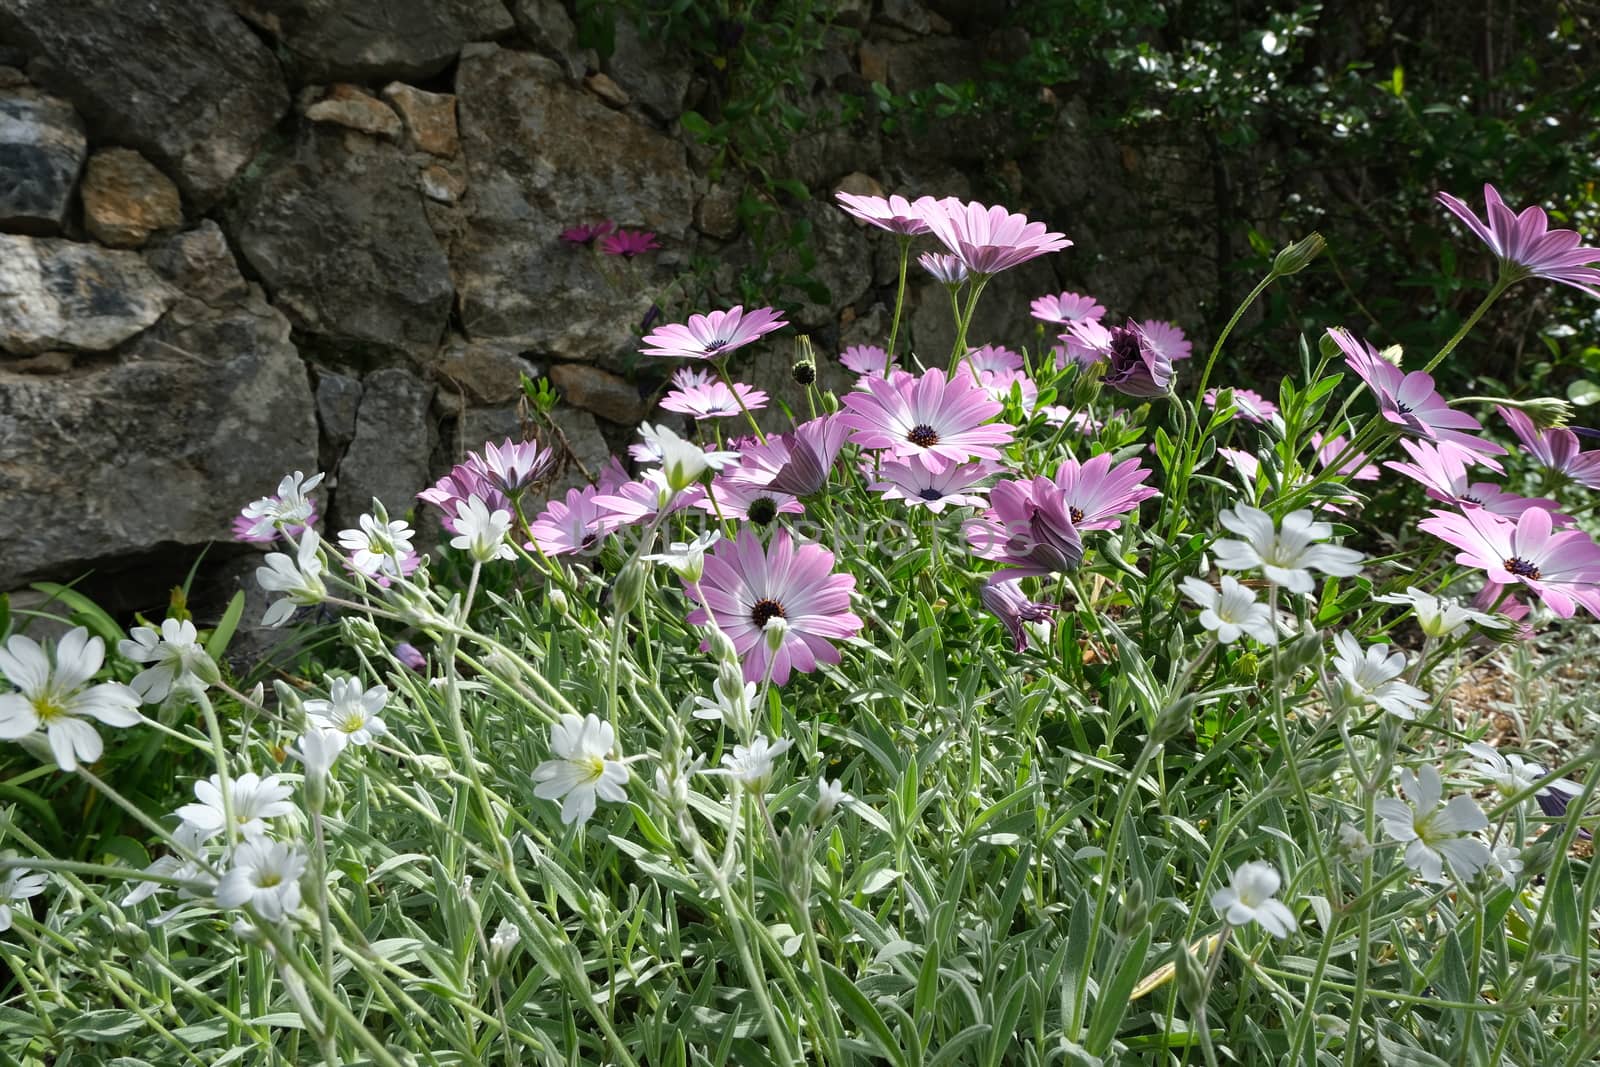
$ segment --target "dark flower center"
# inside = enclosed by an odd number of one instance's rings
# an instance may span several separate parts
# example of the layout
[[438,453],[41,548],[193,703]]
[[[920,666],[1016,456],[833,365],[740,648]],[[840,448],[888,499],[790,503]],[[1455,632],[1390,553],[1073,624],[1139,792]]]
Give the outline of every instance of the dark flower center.
[[1537,581],[1541,579],[1541,572],[1540,567],[1518,556],[1507,559],[1503,562],[1504,569],[1518,577]]
[[715,352],[725,347],[730,343],[729,339],[721,338],[717,338],[704,344],[704,350],[708,353]]
[[1068,506],[1069,518],[1074,525],[1081,524],[1084,518],[1084,512],[1079,508],[1075,506]]
[[1413,408],[1409,405],[1405,403],[1396,401],[1396,412],[1402,416],[1412,414]]
[[802,360],[794,364],[792,368],[792,376],[796,383],[802,385],[810,385],[816,381],[816,369],[813,363]]
[[1466,503],[1478,506],[1483,506],[1483,500],[1472,494],[1463,494],[1458,497],[1458,501],[1462,503]]
[[756,602],[751,611],[752,622],[759,628],[764,628],[769,621],[774,618],[787,618],[785,609],[780,602],[769,598],[765,598]]
[[597,535],[591,532],[585,534],[580,543],[580,548],[586,550],[591,548],[596,540]]
[[1128,363],[1139,360],[1141,356],[1141,348],[1138,336],[1133,331],[1126,328],[1119,327],[1111,329],[1112,337],[1110,344],[1113,360],[1120,364]]
[[778,506],[775,500],[769,496],[759,496],[750,502],[746,510],[748,519],[759,525],[766,525],[774,520],[778,512]]
[[940,437],[936,430],[923,422],[912,428],[907,435],[908,441],[920,447],[930,448],[939,443]]
[[944,494],[936,488],[928,487],[920,490],[919,495],[923,500],[930,501],[938,501],[944,499]]

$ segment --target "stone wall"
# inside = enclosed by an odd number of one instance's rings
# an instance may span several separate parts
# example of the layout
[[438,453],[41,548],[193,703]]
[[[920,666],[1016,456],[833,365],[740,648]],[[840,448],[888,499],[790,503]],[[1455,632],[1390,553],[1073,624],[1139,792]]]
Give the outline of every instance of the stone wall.
[[[571,15],[558,0],[3,0],[0,24],[0,590],[93,572],[85,587],[115,610],[158,608],[206,545],[210,589],[225,595],[257,562],[249,550],[226,542],[230,517],[289,470],[328,470],[324,511],[335,531],[380,499],[397,515],[454,460],[492,435],[519,433],[518,375],[546,376],[567,401],[555,416],[574,483],[630,437],[669,370],[633,358],[645,313],[697,255],[722,264],[711,281],[731,293],[738,268],[756,256],[734,210],[745,189],[734,173],[709,180],[704,150],[679,128],[678,115],[707,96],[706,78],[623,23],[609,58],[578,49]],[[893,292],[893,250],[829,205],[835,189],[963,196],[1003,202],[1068,232],[1078,247],[990,286],[973,339],[1027,340],[1026,301],[1062,287],[1089,287],[1117,312],[1188,318],[1215,287],[1215,266],[1147,245],[1129,223],[1151,183],[1206,191],[1189,149],[1149,153],[1089,135],[1068,100],[1054,137],[1024,146],[1001,123],[890,137],[868,124],[796,137],[784,167],[814,192],[804,204],[831,305],[803,304],[793,316],[827,358],[845,344],[884,340]],[[840,30],[814,61],[809,91],[821,102],[884,80],[897,92],[971,75],[1016,42],[988,32],[990,3],[859,0],[839,7]],[[628,261],[559,241],[564,226],[604,218],[656,232],[662,249]],[[912,295],[911,339],[932,352],[951,343],[943,292],[918,283]],[[758,347],[742,375],[795,405],[787,341]]]

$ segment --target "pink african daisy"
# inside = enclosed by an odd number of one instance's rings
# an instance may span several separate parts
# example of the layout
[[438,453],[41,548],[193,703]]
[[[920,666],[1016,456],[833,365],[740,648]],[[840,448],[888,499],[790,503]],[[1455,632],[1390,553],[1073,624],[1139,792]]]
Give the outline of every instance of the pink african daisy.
[[1028,647],[1028,635],[1023,623],[1046,621],[1057,608],[1054,604],[1032,602],[1021,590],[1020,580],[1009,579],[987,583],[980,588],[980,599],[986,609],[996,616],[1009,632],[1013,640],[1015,651],[1022,652]]
[[[1278,411],[1276,405],[1253,390],[1234,387],[1232,391],[1233,404],[1236,409],[1236,414],[1247,421],[1259,424],[1267,423]],[[1206,391],[1204,401],[1209,407],[1216,408],[1220,390],[1213,388]]]
[[638,231],[621,230],[602,238],[600,248],[605,255],[618,256],[631,259],[646,252],[657,250],[660,246],[654,233],[649,231]]
[[887,350],[875,345],[855,345],[847,348],[840,354],[840,361],[843,366],[857,375],[883,377],[887,376],[890,366]]
[[611,220],[604,220],[598,222],[574,225],[561,231],[559,239],[577,245],[585,245],[592,244],[595,240],[611,233],[616,227],[616,223]]
[[939,200],[926,196],[915,202],[931,234],[974,275],[991,275],[1043,255],[1062,250],[1074,243],[1061,234],[1048,231],[1043,223],[1033,222],[1000,206],[989,207],[977,202],[964,203],[954,198]]
[[772,488],[803,497],[819,492],[825,487],[850,429],[837,414],[809,420],[781,437],[787,455],[768,483]]
[[[1368,453],[1356,452],[1344,457],[1337,474],[1355,481],[1375,481],[1381,477],[1381,472],[1375,464],[1370,463]],[[1336,435],[1331,438],[1324,439],[1320,432],[1313,432],[1311,439],[1319,467],[1326,468],[1343,456],[1348,444],[1343,435]]]
[[1476,507],[1462,512],[1435,511],[1417,527],[1460,549],[1455,562],[1483,569],[1489,581],[1504,585],[1522,582],[1560,618],[1570,618],[1579,604],[1600,618],[1600,547],[1582,530],[1554,531],[1551,513],[1541,508],[1528,508],[1515,522]]
[[1039,409],[1047,424],[1058,427],[1065,426],[1084,435],[1096,434],[1104,428],[1105,423],[1093,415],[1092,411],[1081,409],[1075,410],[1064,405],[1052,405]]
[[1058,468],[1054,480],[1064,499],[1069,517],[1078,530],[1113,530],[1121,525],[1120,516],[1136,509],[1142,501],[1158,494],[1157,488],[1141,484],[1153,473],[1136,459],[1127,460],[1113,467],[1111,453],[1102,453],[1081,464],[1074,458],[1065,459]]
[[963,365],[977,371],[1021,371],[1024,367],[1023,357],[1018,353],[1002,346],[986,345],[980,347],[969,349],[963,360]]
[[1151,343],[1143,327],[1129,319],[1125,326],[1107,328],[1098,322],[1087,320],[1071,323],[1062,338],[1069,341],[1069,356],[1083,363],[1083,357],[1070,351],[1072,340],[1094,350],[1097,357],[1092,362],[1106,361],[1107,365],[1104,375],[1105,384],[1129,396],[1148,398],[1164,396],[1169,392],[1174,374],[1170,356]]
[[904,236],[914,236],[928,232],[928,227],[916,206],[900,195],[892,195],[887,198],[853,194],[839,190],[835,195],[843,210],[862,221],[889,232]]
[[535,546],[548,557],[587,552],[596,547],[600,539],[622,524],[619,519],[604,512],[595,502],[599,491],[593,485],[569,490],[564,500],[551,499],[537,518],[528,525]]
[[[1031,413],[1037,402],[1038,386],[1020,370],[977,370],[974,375],[977,382],[991,399],[1003,403],[1012,396],[1014,389],[1019,394],[1021,410],[1027,414]],[[973,375],[973,370],[964,364],[962,370]]]
[[882,464],[879,471],[880,480],[870,485],[869,489],[882,493],[884,498],[901,500],[912,506],[925,508],[936,514],[950,506],[986,507],[988,488],[978,483],[1001,470],[999,466],[983,460],[950,466],[941,471],[931,471],[921,464],[890,461]]
[[741,305],[725,311],[713,311],[706,315],[692,314],[686,324],[670,324],[642,338],[645,344],[652,346],[639,350],[645,355],[697,358],[712,358],[751,343],[776,330],[788,325],[776,309],[765,307],[746,313]]
[[1543,466],[1566,476],[1576,483],[1592,489],[1600,489],[1600,451],[1583,452],[1577,435],[1569,429],[1558,427],[1540,431],[1525,413],[1514,408],[1497,406],[1497,410],[1519,439],[1526,451],[1537,459]]
[[643,472],[638,479],[627,482],[610,493],[597,493],[593,501],[606,517],[611,529],[647,523],[653,520],[660,514],[672,514],[695,503],[704,494],[704,486],[695,485],[674,494],[668,485],[666,475],[657,467]]
[[733,383],[732,389],[721,380],[710,380],[675,390],[665,395],[659,403],[663,409],[692,416],[698,420],[737,416],[747,409],[752,411],[765,408],[769,396],[763,391],[742,383]]
[[1100,320],[1106,313],[1106,308],[1093,297],[1088,295],[1065,291],[1058,294],[1040,297],[1031,302],[1031,313],[1034,318],[1050,324],[1062,325],[1081,320]]
[[[1399,443],[1411,458],[1411,462],[1387,461],[1383,465],[1416,481],[1430,498],[1462,509],[1481,508],[1514,521],[1530,506],[1554,512],[1559,505],[1556,501],[1545,498],[1529,499],[1507,492],[1490,482],[1469,482],[1466,459],[1456,450],[1442,450],[1427,442],[1402,438]],[[1553,515],[1558,523],[1565,521],[1565,516]]]
[[711,493],[702,495],[695,503],[696,507],[724,519],[747,521],[763,527],[771,523],[780,514],[804,514],[804,508],[795,496],[777,490],[766,484],[734,480],[731,471],[712,480]]
[[1192,345],[1183,330],[1175,324],[1162,320],[1146,319],[1140,325],[1147,342],[1172,363],[1191,357]]
[[[526,490],[546,480],[554,474],[560,457],[555,451],[541,447],[537,441],[513,442],[508,436],[499,446],[487,442],[480,453],[469,453],[465,463],[479,473],[491,487],[507,497],[516,497]],[[485,505],[491,502],[485,497]]]
[[510,510],[511,502],[507,496],[491,483],[487,475],[487,468],[475,454],[469,454],[468,460],[453,467],[449,473],[439,479],[432,487],[417,494],[419,499],[441,510],[441,525],[450,533],[459,533],[457,526],[458,506],[475,496],[482,500],[489,510]]
[[918,256],[918,263],[938,281],[947,286],[959,286],[968,280],[968,269],[958,257],[949,254],[925,252]]
[[980,520],[967,524],[966,534],[975,555],[1007,565],[987,578],[989,584],[1074,570],[1082,562],[1083,550],[1081,535],[1071,516],[1071,504],[1062,488],[1047,477],[1000,481],[990,492],[991,507]]
[[[837,664],[842,657],[831,641],[849,638],[861,630],[863,621],[849,610],[855,579],[851,574],[833,574],[834,554],[815,544],[793,544],[787,531],[778,530],[765,550],[755,532],[746,526],[733,541],[724,540],[707,556],[701,582],[687,585],[687,596],[700,605],[685,618],[690,625],[713,621],[730,638],[741,657],[746,681],[759,682],[770,673],[773,684],[785,685],[793,671],[812,672],[819,663]],[[769,650],[766,628],[773,619],[783,619],[782,637],[775,654]]]
[[896,458],[913,458],[932,471],[975,458],[1001,459],[997,446],[1011,442],[1013,428],[1007,424],[985,424],[1002,410],[1002,405],[990,399],[969,373],[959,373],[948,381],[943,371],[934,367],[918,377],[901,372],[888,379],[865,378],[866,390],[847,395],[842,401],[848,411],[838,416],[841,424],[854,431],[852,439],[864,448],[889,450]]
[[1346,361],[1373,393],[1383,418],[1404,432],[1462,450],[1473,460],[1497,470],[1501,469],[1491,456],[1504,453],[1505,449],[1481,437],[1482,426],[1468,414],[1456,411],[1436,392],[1432,376],[1424,372],[1405,373],[1381,357],[1370,344],[1357,338],[1347,330],[1335,327],[1326,331],[1346,356]]
[[1502,276],[1512,281],[1529,276],[1540,277],[1576,288],[1592,296],[1600,297],[1600,270],[1590,265],[1600,263],[1600,249],[1582,246],[1579,233],[1565,229],[1549,230],[1546,212],[1538,206],[1529,206],[1519,214],[1509,209],[1494,186],[1486,184],[1484,188],[1487,221],[1481,219],[1461,200],[1445,192],[1437,193],[1437,199],[1488,245],[1499,261]]

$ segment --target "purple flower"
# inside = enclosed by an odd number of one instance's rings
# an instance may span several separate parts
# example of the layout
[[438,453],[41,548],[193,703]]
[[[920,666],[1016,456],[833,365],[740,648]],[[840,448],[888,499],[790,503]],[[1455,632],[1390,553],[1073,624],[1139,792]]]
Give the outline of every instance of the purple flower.
[[990,491],[991,507],[980,522],[968,524],[967,535],[976,555],[1005,564],[1007,569],[995,572],[987,579],[991,583],[1072,571],[1082,562],[1083,550],[1081,536],[1070,515],[1070,503],[1062,489],[1048,477],[1001,481]]
[[759,410],[767,405],[768,395],[763,391],[742,383],[734,383],[732,387],[720,380],[708,378],[703,372],[696,373],[685,368],[673,376],[678,388],[664,396],[659,405],[666,410],[689,415],[698,420],[737,416],[744,410]]
[[1187,339],[1183,330],[1173,323],[1162,320],[1147,319],[1140,323],[1146,343],[1162,355],[1170,362],[1174,363],[1190,357],[1193,345]]
[[847,348],[841,353],[840,362],[847,369],[860,376],[886,377],[890,368],[888,355],[885,349],[875,345],[855,345]]
[[840,191],[835,194],[843,210],[861,221],[897,235],[914,236],[928,232],[928,227],[917,207],[902,196],[892,195],[887,198],[861,195]]
[[887,379],[865,378],[866,390],[848,394],[842,401],[848,411],[837,416],[842,424],[854,431],[853,440],[866,449],[887,449],[896,458],[912,458],[933,471],[975,458],[1001,459],[1001,452],[994,446],[1011,442],[1013,428],[1006,424],[985,424],[1002,410],[1002,405],[990,399],[969,373],[959,373],[948,381],[943,371],[934,367],[918,377],[901,371]]
[[393,654],[400,663],[408,669],[420,673],[426,670],[427,664],[424,655],[413,645],[407,642],[398,642],[393,647]]
[[915,204],[932,235],[974,275],[991,275],[1045,254],[1062,250],[1074,243],[1061,234],[1048,231],[1043,223],[1033,222],[1000,206],[991,207],[975,202],[962,202],[954,198],[939,200],[923,196]]
[[917,262],[938,281],[947,286],[959,286],[968,280],[968,269],[958,257],[949,254],[925,252],[919,255]]
[[511,509],[510,499],[489,481],[485,464],[471,462],[479,457],[469,454],[468,461],[458,464],[430,488],[418,494],[419,499],[436,507],[442,512],[441,525],[452,534],[458,534],[457,524],[458,506],[476,495],[491,510]]
[[1047,621],[1057,605],[1033,602],[1022,592],[1018,579],[986,582],[980,589],[979,595],[984,607],[997,617],[1010,633],[1014,643],[1015,651],[1022,652],[1028,647],[1028,635],[1023,623]]
[[1062,339],[1069,341],[1069,353],[1075,358],[1081,358],[1070,350],[1073,339],[1094,352],[1097,358],[1108,362],[1104,383],[1127,395],[1138,397],[1158,397],[1168,394],[1173,375],[1171,358],[1151,344],[1143,328],[1129,319],[1126,326],[1105,328],[1097,322],[1083,321],[1070,324]]
[[1038,385],[1020,370],[974,370],[970,364],[963,364],[961,369],[973,377],[991,399],[1002,404],[1013,395],[1014,388],[1019,391],[1021,409],[1024,413],[1031,414],[1037,402]]
[[1524,450],[1534,457],[1546,468],[1565,475],[1576,483],[1592,489],[1600,489],[1600,451],[1583,452],[1577,435],[1569,429],[1556,428],[1540,431],[1525,413],[1517,409],[1497,406],[1497,410],[1522,443]]
[[1071,322],[1083,320],[1100,320],[1107,311],[1094,297],[1073,292],[1062,292],[1058,294],[1044,296],[1036,299],[1031,304],[1031,313],[1034,318],[1049,324],[1064,326]]
[[594,486],[570,489],[564,500],[550,500],[543,511],[528,527],[535,546],[548,557],[587,552],[604,536],[622,524],[619,518],[603,512],[596,502],[598,491]]
[[1002,346],[987,345],[976,348],[969,349],[963,359],[963,365],[975,371],[989,371],[993,372],[1020,371],[1024,368],[1023,357],[1018,353]]
[[[537,441],[514,442],[508,437],[500,445],[486,444],[480,454],[469,453],[465,463],[477,471],[489,485],[506,496],[514,499],[524,491],[549,479],[555,472],[559,457],[553,450],[543,449]],[[486,506],[491,502],[485,499]]]
[[1127,460],[1113,467],[1111,453],[1102,453],[1081,464],[1074,458],[1065,459],[1058,468],[1054,481],[1065,502],[1069,518],[1079,530],[1113,530],[1121,525],[1120,516],[1136,509],[1143,500],[1158,495],[1158,489],[1141,484],[1153,473],[1136,459]]
[[674,513],[697,502],[704,493],[704,486],[695,485],[674,494],[669,486],[667,477],[659,467],[647,470],[637,479],[625,483],[609,493],[597,493],[593,502],[607,518],[610,529],[647,523],[653,520],[660,514]]
[[804,514],[804,507],[793,495],[774,489],[771,485],[735,480],[730,472],[713,479],[710,493],[702,495],[695,503],[695,507],[728,520],[743,520],[764,527],[773,522],[779,514]]
[[1460,199],[1441,191],[1436,198],[1488,245],[1500,263],[1502,275],[1513,281],[1528,276],[1540,277],[1576,288],[1592,296],[1600,297],[1600,270],[1589,265],[1600,263],[1600,249],[1582,246],[1578,232],[1565,229],[1549,230],[1546,213],[1539,206],[1529,206],[1519,214],[1511,212],[1492,184],[1484,186],[1487,221],[1481,219]]
[[561,231],[560,236],[561,240],[577,245],[591,245],[595,240],[611,233],[616,227],[616,223],[610,219],[597,222],[574,225]]
[[643,338],[644,343],[652,347],[642,348],[640,353],[648,355],[705,359],[716,357],[753,342],[788,324],[774,308],[765,307],[746,313],[741,305],[725,311],[714,311],[706,315],[692,314],[687,323],[667,325]]
[[[1401,438],[1399,444],[1411,458],[1411,462],[1386,461],[1384,466],[1403,474],[1420,484],[1431,499],[1466,510],[1479,507],[1514,521],[1529,507],[1538,507],[1554,512],[1558,505],[1556,501],[1545,498],[1530,499],[1506,492],[1491,482],[1468,482],[1467,459],[1456,449],[1440,449],[1427,442]],[[1556,521],[1565,521],[1566,517],[1557,515]]]
[[986,507],[988,488],[978,483],[1001,470],[999,466],[983,460],[950,466],[941,471],[931,471],[921,464],[890,461],[882,464],[879,471],[880,479],[868,488],[882,493],[885,499],[899,499],[912,506],[924,508],[936,514],[940,513],[948,506]]
[[850,430],[838,414],[809,420],[781,438],[788,455],[768,483],[774,488],[803,497],[819,492],[826,486],[834,464]]
[[[1269,421],[1277,412],[1276,405],[1252,390],[1234,387],[1232,391],[1232,401],[1238,415],[1251,423],[1263,424]],[[1204,401],[1209,407],[1216,408],[1220,390],[1215,388],[1206,390]]]
[[653,232],[640,230],[636,231],[620,230],[605,237],[601,240],[600,249],[606,255],[619,256],[631,259],[643,253],[661,248]]
[[1477,507],[1460,513],[1436,511],[1417,526],[1459,549],[1455,562],[1484,570],[1488,581],[1503,585],[1522,582],[1558,616],[1571,619],[1578,604],[1600,618],[1600,547],[1582,530],[1554,531],[1551,513],[1539,508],[1529,508],[1514,522]]
[[[700,606],[685,617],[691,625],[713,621],[729,638],[742,659],[744,679],[760,683],[770,673],[773,684],[784,685],[794,671],[811,672],[821,663],[837,664],[842,657],[831,642],[853,636],[861,630],[863,621],[849,610],[855,579],[853,575],[833,573],[834,554],[815,544],[794,545],[787,531],[778,530],[765,550],[755,532],[746,526],[734,541],[721,541],[707,558],[701,582],[686,585],[687,596]],[[776,652],[770,651],[768,626],[778,619],[782,628]]]

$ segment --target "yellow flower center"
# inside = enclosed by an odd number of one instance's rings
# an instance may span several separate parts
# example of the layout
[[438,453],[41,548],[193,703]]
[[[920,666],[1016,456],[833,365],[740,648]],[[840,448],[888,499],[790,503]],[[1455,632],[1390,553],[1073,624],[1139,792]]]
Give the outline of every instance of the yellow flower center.
[[41,725],[46,727],[54,723],[71,718],[65,706],[47,693],[36,698],[31,702]]
[[604,772],[604,760],[602,756],[586,755],[577,758],[572,761],[579,769],[586,783],[600,780]]

